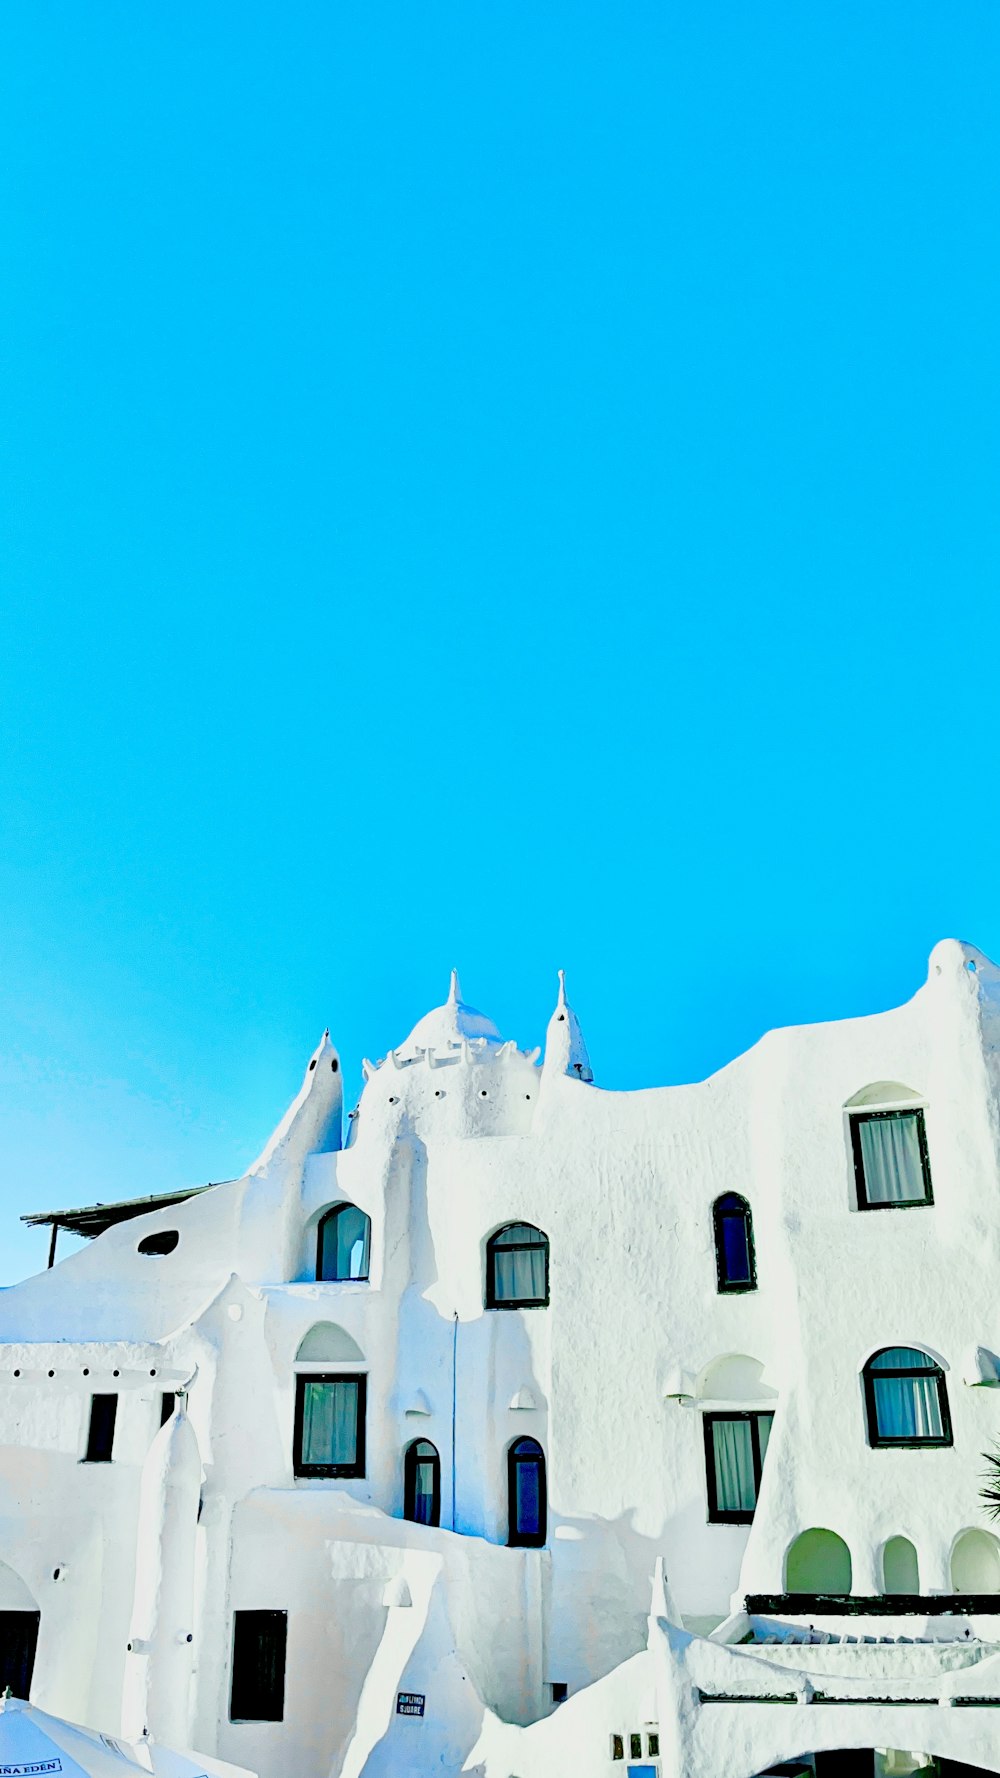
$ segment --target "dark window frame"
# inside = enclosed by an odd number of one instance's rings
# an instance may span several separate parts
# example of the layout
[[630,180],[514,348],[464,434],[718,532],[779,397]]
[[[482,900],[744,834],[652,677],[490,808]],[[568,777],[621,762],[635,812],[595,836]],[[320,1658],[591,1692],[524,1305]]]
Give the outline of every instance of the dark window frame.
[[[284,1720],[285,1695],[287,1674],[287,1640],[288,1614],[286,1610],[250,1610],[234,1610],[230,1657],[229,1718],[232,1723],[279,1722]],[[274,1641],[275,1649],[280,1649],[280,1688],[275,1684],[271,1698],[264,1697],[267,1707],[262,1714],[260,1708],[249,1711],[236,1707],[250,1701],[248,1695],[256,1675],[239,1671],[242,1662],[251,1663],[261,1644],[261,1638],[251,1655],[250,1632],[266,1628],[275,1632]]]
[[[548,1525],[547,1490],[547,1467],[544,1449],[538,1441],[529,1437],[520,1437],[512,1442],[507,1452],[507,1475],[508,1527],[507,1548],[542,1548],[546,1545]],[[516,1484],[518,1467],[530,1463],[538,1467],[539,1529],[537,1533],[520,1531],[514,1521],[518,1493]],[[518,1450],[523,1445],[533,1446],[534,1450]]]
[[[908,1105],[885,1110],[849,1111],[849,1118],[858,1211],[898,1210],[933,1205],[934,1201],[924,1107],[916,1105]],[[917,1119],[918,1148],[925,1196],[901,1200],[870,1200],[867,1195],[860,1127],[863,1123],[911,1118]]]
[[[765,1418],[773,1422],[775,1410],[751,1410],[740,1412],[717,1412],[703,1414],[708,1514],[708,1522],[723,1524],[751,1524],[758,1504],[764,1459],[760,1449],[759,1422]],[[715,1422],[749,1421],[751,1425],[751,1451],[754,1471],[755,1499],[752,1509],[726,1510],[719,1508],[715,1466],[715,1449],[712,1429]]]
[[[403,1518],[409,1522],[424,1524],[415,1518],[417,1464],[431,1462],[433,1469],[433,1481],[431,1499],[431,1517],[428,1528],[439,1528],[441,1508],[441,1463],[440,1454],[433,1442],[425,1438],[417,1438],[410,1442],[404,1454],[404,1501]],[[429,1446],[433,1456],[429,1457],[418,1450],[421,1445]]]
[[[96,1392],[90,1396],[90,1412],[86,1450],[81,1461],[91,1464],[112,1462],[117,1419],[118,1394],[110,1392]],[[99,1410],[98,1402],[104,1404]]]
[[[307,1478],[356,1478],[365,1476],[367,1373],[297,1372],[294,1426],[293,1461],[295,1477]],[[302,1455],[305,1389],[306,1384],[351,1382],[357,1384],[356,1449],[354,1462],[350,1464],[316,1464],[304,1462]]]
[[[716,1259],[717,1289],[720,1294],[748,1293],[757,1290],[756,1262],[752,1212],[749,1202],[740,1193],[728,1192],[716,1199],[713,1205],[713,1225]],[[725,1219],[740,1216],[744,1228],[748,1258],[749,1280],[730,1280],[726,1277],[723,1226]],[[739,1210],[729,1207],[735,1204],[742,1206]]]
[[[952,1447],[954,1442],[949,1402],[944,1371],[938,1363],[927,1354],[928,1365],[887,1369],[874,1373],[872,1368],[876,1360],[887,1352],[902,1349],[895,1347],[885,1347],[872,1354],[866,1362],[862,1372],[868,1442],[871,1449],[942,1449]],[[875,1375],[897,1380],[934,1377],[937,1387],[937,1396],[943,1430],[941,1436],[921,1437],[917,1436],[891,1437],[879,1433],[875,1389]]]
[[[485,1307],[489,1310],[512,1310],[549,1307],[550,1301],[550,1243],[548,1235],[537,1226],[518,1219],[502,1226],[491,1235],[486,1243],[486,1276]],[[496,1256],[498,1249],[502,1254],[524,1251],[536,1252],[544,1247],[544,1292],[541,1297],[527,1298],[496,1298]],[[516,1227],[532,1228],[541,1239],[537,1241],[507,1242],[499,1246],[500,1238]]]
[[[371,1217],[358,1205],[349,1200],[345,1200],[332,1206],[320,1217],[316,1227],[316,1251],[315,1272],[316,1282],[329,1283],[370,1283],[372,1223]],[[346,1211],[354,1211],[365,1218],[367,1225],[367,1254],[368,1264],[365,1273],[355,1278],[330,1278],[323,1275],[324,1230]]]

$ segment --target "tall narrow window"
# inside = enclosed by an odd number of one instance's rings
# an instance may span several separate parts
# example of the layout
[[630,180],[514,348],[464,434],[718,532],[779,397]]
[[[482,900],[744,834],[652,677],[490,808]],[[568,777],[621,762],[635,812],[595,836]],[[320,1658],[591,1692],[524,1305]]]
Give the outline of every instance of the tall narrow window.
[[230,1710],[230,1721],[283,1721],[287,1635],[287,1612],[280,1610],[240,1610],[233,1613],[233,1641]]
[[925,1447],[952,1445],[952,1434],[944,1375],[938,1364],[923,1351],[911,1348],[888,1348],[874,1355],[865,1366],[863,1374],[869,1438],[872,1447],[898,1446]]
[[486,1308],[493,1309],[547,1306],[549,1299],[549,1245],[547,1236],[534,1226],[516,1222],[500,1230],[489,1239],[486,1256]]
[[365,1421],[366,1375],[299,1374],[297,1378],[294,1465],[296,1475],[322,1477],[357,1477],[365,1474]]
[[737,1414],[708,1414],[704,1416],[709,1521],[716,1523],[748,1523],[752,1521],[760,1487],[763,1465],[773,1419],[773,1412],[748,1412]]
[[404,1517],[412,1522],[433,1527],[440,1525],[440,1459],[436,1447],[427,1440],[416,1440],[408,1446],[404,1460]]
[[117,1394],[94,1394],[91,1398],[91,1407],[87,1445],[84,1462],[110,1462],[112,1457],[118,1398]]
[[318,1228],[317,1281],[364,1281],[369,1278],[371,1222],[369,1217],[354,1204],[344,1204],[328,1212],[321,1220]]
[[30,1694],[40,1621],[40,1612],[36,1610],[2,1610],[0,1614],[0,1688],[9,1688],[14,1697],[27,1701]]
[[539,1444],[533,1439],[525,1438],[515,1442],[508,1452],[508,1482],[509,1546],[540,1547],[545,1543],[547,1524],[547,1498],[544,1454]]
[[923,1109],[917,1108],[850,1113],[850,1122],[855,1176],[859,1209],[876,1209],[931,1204],[933,1199],[929,1158]]
[[718,1288],[719,1292],[745,1292],[756,1288],[756,1275],[751,1211],[747,1200],[731,1192],[716,1200],[713,1209]]
[[176,1406],[176,1392],[161,1392],[160,1423],[161,1427],[173,1416]]

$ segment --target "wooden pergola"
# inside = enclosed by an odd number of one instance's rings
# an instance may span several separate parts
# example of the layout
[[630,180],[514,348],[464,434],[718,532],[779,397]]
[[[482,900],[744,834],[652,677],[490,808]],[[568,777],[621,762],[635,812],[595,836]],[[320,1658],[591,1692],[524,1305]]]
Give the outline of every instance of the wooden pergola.
[[51,1228],[48,1264],[50,1268],[55,1264],[58,1231],[62,1229],[86,1239],[93,1239],[111,1227],[155,1210],[168,1208],[211,1189],[214,1182],[204,1185],[186,1188],[171,1192],[75,1209],[38,1212],[20,1216],[20,1221],[29,1226],[47,1226]]

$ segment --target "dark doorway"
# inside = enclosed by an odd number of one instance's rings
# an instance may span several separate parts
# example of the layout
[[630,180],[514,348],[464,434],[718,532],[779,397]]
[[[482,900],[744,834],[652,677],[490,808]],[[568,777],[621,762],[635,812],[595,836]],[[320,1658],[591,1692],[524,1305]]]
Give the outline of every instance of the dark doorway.
[[23,1700],[29,1700],[40,1621],[40,1611],[9,1611],[0,1611],[0,1693],[8,1686],[14,1696]]

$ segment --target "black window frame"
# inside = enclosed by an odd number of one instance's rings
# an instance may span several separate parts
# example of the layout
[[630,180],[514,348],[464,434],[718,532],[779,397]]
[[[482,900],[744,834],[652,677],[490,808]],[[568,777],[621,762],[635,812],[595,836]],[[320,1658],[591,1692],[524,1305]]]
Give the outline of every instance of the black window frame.
[[[720,1294],[748,1293],[757,1290],[756,1263],[752,1211],[748,1200],[738,1193],[728,1191],[716,1199],[713,1205],[713,1228],[716,1258],[717,1289]],[[748,1256],[749,1281],[727,1279],[725,1271],[725,1246],[722,1226],[725,1219],[738,1214],[743,1222]],[[742,1208],[738,1211],[725,1206],[737,1204]]]
[[[485,1306],[487,1310],[512,1310],[549,1307],[550,1301],[550,1241],[545,1231],[521,1219],[502,1225],[489,1238],[486,1245],[486,1275]],[[496,1252],[511,1253],[522,1251],[536,1252],[544,1247],[544,1293],[541,1297],[512,1299],[506,1298],[498,1299],[496,1293]],[[514,1228],[529,1228],[542,1238],[538,1241],[508,1242],[500,1246],[500,1238]]]
[[[872,1354],[863,1367],[862,1375],[865,1403],[866,1429],[870,1449],[946,1449],[954,1445],[953,1431],[945,1375],[941,1366],[928,1353],[923,1355],[929,1360],[927,1365],[886,1369],[880,1372],[873,1372],[874,1362],[887,1352],[914,1348],[885,1347]],[[879,1433],[875,1389],[875,1375],[897,1380],[933,1377],[937,1385],[937,1395],[943,1431],[940,1437],[887,1437]]]
[[[231,1723],[283,1722],[287,1671],[287,1611],[270,1609],[234,1610],[230,1660],[229,1717]],[[276,1653],[280,1649],[280,1687],[273,1683],[270,1695],[264,1694],[266,1707],[247,1710],[236,1706],[252,1702],[249,1695],[259,1677],[262,1663],[260,1656],[265,1639],[261,1632],[271,1633]],[[251,1648],[251,1637],[256,1632],[256,1644]],[[279,1662],[274,1660],[274,1670],[277,1675]]]
[[[372,1219],[359,1205],[347,1200],[338,1204],[331,1206],[319,1219],[316,1229],[316,1255],[315,1270],[316,1282],[329,1283],[370,1283],[371,1259]],[[341,1216],[344,1212],[353,1210],[364,1217],[367,1224],[368,1267],[364,1274],[355,1278],[331,1278],[324,1276],[323,1270],[324,1232],[328,1225]]]
[[[848,1111],[858,1211],[900,1210],[933,1205],[934,1201],[924,1109],[916,1104],[881,1110],[867,1110]],[[917,1119],[918,1148],[925,1196],[903,1200],[870,1200],[867,1195],[860,1127],[862,1123],[913,1118]]]
[[[527,1436],[521,1436],[512,1442],[507,1452],[508,1548],[542,1548],[546,1545],[548,1527],[547,1468],[545,1452],[539,1441]],[[530,1463],[537,1465],[539,1472],[538,1498],[539,1504],[539,1532],[521,1532],[514,1523],[517,1498],[516,1473],[519,1465]],[[532,1451],[518,1450],[523,1445],[534,1446]]]
[[[365,1476],[367,1373],[297,1372],[294,1426],[293,1463],[295,1476],[306,1478],[356,1478]],[[356,1448],[355,1461],[351,1464],[306,1464],[302,1457],[305,1386],[309,1384],[353,1382],[357,1385]]]
[[112,1462],[117,1419],[118,1393],[96,1392],[91,1395],[87,1443],[82,1461],[89,1464]]
[[[703,1431],[705,1447],[708,1522],[722,1524],[752,1524],[759,1498],[764,1458],[761,1454],[758,1424],[762,1419],[774,1420],[774,1410],[751,1410],[739,1412],[716,1412],[703,1414]],[[715,1451],[712,1428],[716,1422],[750,1421],[751,1425],[751,1450],[754,1474],[755,1498],[753,1508],[727,1511],[719,1507],[715,1465]]]
[[[433,1476],[431,1517],[428,1528],[439,1528],[441,1508],[441,1463],[440,1454],[431,1440],[421,1437],[411,1441],[404,1453],[404,1500],[403,1517],[408,1522],[424,1524],[416,1519],[414,1511],[416,1498],[416,1470],[419,1463],[432,1462]],[[420,1453],[418,1448],[423,1444],[429,1447],[433,1457]]]

